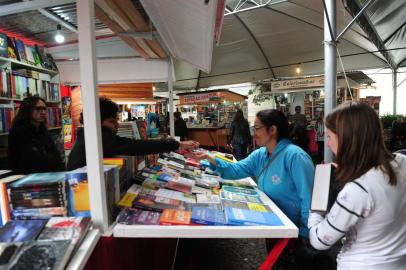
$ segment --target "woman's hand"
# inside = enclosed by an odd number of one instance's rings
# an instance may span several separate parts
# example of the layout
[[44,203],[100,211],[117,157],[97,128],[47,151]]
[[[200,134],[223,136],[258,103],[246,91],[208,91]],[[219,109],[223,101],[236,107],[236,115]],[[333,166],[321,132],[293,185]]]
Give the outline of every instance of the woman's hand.
[[183,141],[179,142],[179,148],[182,149],[187,150],[191,150],[199,148],[199,143],[195,141],[190,140],[188,141]]

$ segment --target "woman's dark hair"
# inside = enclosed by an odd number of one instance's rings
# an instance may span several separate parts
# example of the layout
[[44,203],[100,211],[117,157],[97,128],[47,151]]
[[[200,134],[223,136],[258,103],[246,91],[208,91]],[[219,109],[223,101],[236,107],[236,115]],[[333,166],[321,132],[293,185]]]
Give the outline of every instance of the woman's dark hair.
[[[100,119],[102,123],[105,119],[112,118],[116,118],[118,113],[119,109],[118,105],[110,99],[105,97],[100,97],[99,101],[100,103]],[[83,112],[81,112],[80,117],[80,123],[83,124]]]
[[278,133],[278,137],[277,141],[278,141],[284,138],[289,138],[289,127],[288,120],[284,114],[280,111],[274,109],[271,109],[267,110],[263,110],[259,111],[256,115],[264,126],[269,130],[271,126],[275,126],[277,129]]
[[[13,126],[22,123],[30,123],[32,119],[32,114],[38,102],[41,101],[45,103],[43,104],[46,104],[45,100],[40,97],[35,96],[31,96],[31,97],[24,98],[21,103],[18,112],[13,121]],[[41,123],[40,127],[41,126],[45,128],[46,124],[45,123]]]
[[243,111],[241,109],[237,109],[237,110],[234,116],[233,121],[234,123],[241,124],[243,123],[244,119]]
[[181,112],[177,111],[175,112],[174,113],[174,117],[176,117],[178,119],[182,118],[181,117]]
[[349,182],[360,177],[372,168],[379,168],[389,176],[389,183],[396,186],[397,180],[394,171],[390,163],[395,157],[386,149],[384,142],[382,125],[376,112],[367,104],[355,102],[349,102],[339,106],[325,118],[325,126],[337,136],[338,143],[336,157],[336,161],[338,165],[336,172],[337,179],[344,182]]

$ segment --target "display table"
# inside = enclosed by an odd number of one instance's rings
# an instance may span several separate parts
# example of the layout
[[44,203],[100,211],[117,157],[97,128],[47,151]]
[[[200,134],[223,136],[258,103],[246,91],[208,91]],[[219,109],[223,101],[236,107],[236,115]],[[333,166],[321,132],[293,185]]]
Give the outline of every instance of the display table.
[[219,152],[220,148],[221,147],[226,147],[228,142],[227,137],[229,134],[229,130],[224,127],[188,127],[188,139],[193,140],[199,142],[201,146],[215,147]]

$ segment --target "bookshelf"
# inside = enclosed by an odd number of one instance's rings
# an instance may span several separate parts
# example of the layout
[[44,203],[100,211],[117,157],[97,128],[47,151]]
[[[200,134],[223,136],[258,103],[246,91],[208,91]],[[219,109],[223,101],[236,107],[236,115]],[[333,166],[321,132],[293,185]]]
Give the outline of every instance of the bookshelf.
[[[44,68],[40,66],[10,58],[0,57],[0,147],[8,148],[8,136],[12,121],[17,112],[22,100],[29,95],[35,96],[39,96],[44,99],[47,105],[48,124],[49,130],[57,145],[57,147],[63,149],[63,147],[58,146],[61,142],[63,143],[62,134],[61,100],[60,85],[60,80],[58,71]],[[3,166],[1,160],[0,166]]]

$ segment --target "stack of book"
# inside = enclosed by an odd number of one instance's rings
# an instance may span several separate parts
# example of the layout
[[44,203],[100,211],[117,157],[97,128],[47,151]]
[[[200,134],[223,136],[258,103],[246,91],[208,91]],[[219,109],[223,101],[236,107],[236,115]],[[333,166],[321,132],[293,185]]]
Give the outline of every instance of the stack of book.
[[91,218],[65,217],[58,217],[47,220],[17,220],[8,222],[4,227],[0,228],[0,247],[1,269],[64,269],[71,256],[77,249],[87,233],[91,225]]
[[65,176],[65,172],[57,172],[53,173],[38,173],[29,175],[18,180],[10,184],[7,189],[11,211],[11,215],[13,219],[39,219],[48,218],[54,216],[67,216],[67,206],[68,208],[67,198]]
[[257,188],[249,182],[244,182],[224,180],[210,170],[201,168],[198,161],[189,159],[178,153],[172,152],[163,155],[157,160],[158,164],[146,168],[136,176],[136,181],[124,195],[117,205],[123,208],[117,218],[117,222],[122,224],[131,225],[139,224],[146,225],[261,225],[279,226],[284,225],[281,221],[261,199]]

